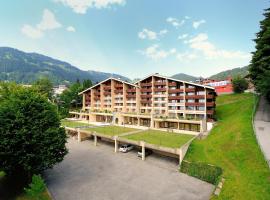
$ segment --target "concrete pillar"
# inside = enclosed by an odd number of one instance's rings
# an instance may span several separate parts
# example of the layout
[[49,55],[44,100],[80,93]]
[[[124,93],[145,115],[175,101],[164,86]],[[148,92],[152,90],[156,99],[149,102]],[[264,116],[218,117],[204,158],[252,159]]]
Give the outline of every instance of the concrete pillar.
[[151,118],[150,121],[151,119],[150,124],[150,128],[154,128],[154,118],[153,114],[151,114]]
[[142,153],[142,159],[144,162],[145,158],[145,142],[143,141],[141,141]]
[[78,142],[81,142],[81,134],[79,129],[77,129],[78,138]]
[[97,146],[97,137],[94,133],[93,137],[94,135],[94,146]]
[[118,151],[118,143],[117,138],[119,137],[115,136],[114,138],[115,144],[115,148],[114,152],[117,153]]
[[181,165],[183,158],[183,152],[181,147],[179,150],[179,167],[181,167]]

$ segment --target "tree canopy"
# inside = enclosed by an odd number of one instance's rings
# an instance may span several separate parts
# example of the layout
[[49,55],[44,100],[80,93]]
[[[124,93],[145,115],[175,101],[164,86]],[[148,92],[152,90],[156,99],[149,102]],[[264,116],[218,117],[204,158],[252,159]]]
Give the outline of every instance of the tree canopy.
[[53,85],[52,83],[48,78],[44,77],[42,78],[41,78],[34,82],[33,87],[35,89],[41,94],[45,96],[47,98],[51,100],[53,95]]
[[260,30],[257,34],[257,38],[254,40],[256,44],[255,48],[256,48],[255,52],[253,52],[253,54],[250,66],[250,76],[256,88],[256,90],[266,97],[270,102],[270,8],[266,9],[264,14],[265,18],[260,23]]
[[67,150],[65,146],[67,137],[64,129],[60,127],[60,121],[56,110],[56,106],[49,102],[47,98],[40,94],[34,88],[25,88],[15,84],[2,83],[0,86],[0,169],[4,170],[6,173],[11,174],[17,171],[32,173],[39,173],[44,170],[50,168],[55,164],[63,160],[64,156],[67,154]]
[[235,77],[232,81],[233,87],[233,91],[236,93],[242,93],[248,88],[248,84],[247,80],[239,76]]

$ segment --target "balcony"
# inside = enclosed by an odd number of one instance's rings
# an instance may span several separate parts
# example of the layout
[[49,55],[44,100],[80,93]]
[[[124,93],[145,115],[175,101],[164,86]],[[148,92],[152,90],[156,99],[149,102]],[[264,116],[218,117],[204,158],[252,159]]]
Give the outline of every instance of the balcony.
[[166,90],[166,88],[154,88],[154,92],[165,92]]
[[214,95],[206,95],[206,98],[209,99],[213,99],[214,97]]
[[150,89],[141,89],[141,92],[152,92],[152,91],[151,87]]
[[185,105],[188,106],[205,106],[205,103],[197,102],[186,102]]
[[188,99],[204,99],[205,97],[205,95],[186,95],[185,98]]
[[94,95],[99,96],[100,96],[100,92],[94,92]]
[[127,94],[126,97],[129,98],[136,98],[136,95],[134,94]]
[[168,103],[168,106],[185,106],[185,104],[183,103],[178,102],[176,103]]
[[185,88],[185,91],[188,92],[195,92],[195,88]]
[[136,92],[136,89],[134,88],[130,89],[127,89],[127,92],[130,93]]
[[104,85],[103,88],[105,90],[111,90],[111,85]]
[[169,96],[168,99],[171,100],[180,100],[184,98],[183,96]]
[[168,86],[176,86],[178,84],[175,82],[170,82],[169,81]]
[[152,95],[150,94],[141,94],[141,98],[152,98]]
[[170,89],[169,88],[168,93],[178,93],[183,92],[183,89],[177,88],[179,89]]
[[105,91],[103,94],[106,96],[111,95],[111,92]]
[[207,102],[206,105],[208,107],[215,107],[215,102]]
[[139,102],[144,103],[151,104],[153,102],[150,100],[142,100]]
[[115,94],[123,93],[123,90],[121,89],[116,89],[118,90],[114,90]]
[[214,110],[208,110],[207,109],[206,114],[213,115],[214,114]]
[[157,86],[166,86],[166,82],[160,82],[156,81],[155,83],[154,81],[154,85]]
[[100,97],[94,97],[95,102],[96,101],[100,100]]
[[122,88],[123,86],[123,84],[116,83],[115,86],[115,88]]
[[152,86],[152,82],[148,82],[150,83],[141,83],[141,87],[143,87]]

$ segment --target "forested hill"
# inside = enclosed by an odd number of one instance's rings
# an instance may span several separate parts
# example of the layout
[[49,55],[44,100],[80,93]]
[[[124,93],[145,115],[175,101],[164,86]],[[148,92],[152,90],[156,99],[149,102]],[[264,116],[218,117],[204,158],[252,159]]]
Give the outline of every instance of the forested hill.
[[66,62],[61,61],[50,57],[35,53],[27,53],[13,48],[7,47],[0,47],[0,80],[14,81],[18,83],[23,83],[28,84],[41,77],[45,76],[52,80],[54,84],[66,84],[74,82],[78,79],[80,80],[89,79],[94,83],[101,81],[107,78],[112,76],[124,80],[129,80],[129,78],[116,74],[94,71],[95,70],[84,71]]

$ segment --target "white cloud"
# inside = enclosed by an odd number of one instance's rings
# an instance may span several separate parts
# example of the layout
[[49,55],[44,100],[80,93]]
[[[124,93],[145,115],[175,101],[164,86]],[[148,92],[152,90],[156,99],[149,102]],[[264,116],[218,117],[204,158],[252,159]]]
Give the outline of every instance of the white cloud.
[[200,20],[198,21],[194,21],[193,23],[193,27],[196,29],[201,25],[207,22],[204,20]]
[[188,37],[188,34],[181,34],[183,35],[179,35],[178,38],[180,40],[182,40]]
[[41,22],[36,25],[37,26],[33,26],[26,24],[22,26],[21,32],[27,36],[33,38],[33,39],[37,39],[43,37],[45,31],[54,29],[59,28],[62,26],[56,19],[54,15],[50,10],[46,9],[44,9],[42,18]]
[[75,13],[84,14],[86,13],[88,8],[98,8],[96,9],[108,8],[112,6],[113,5],[123,5],[125,4],[125,0],[54,0],[55,2],[59,2],[71,8]]
[[177,59],[181,61],[188,61],[186,62],[196,59],[198,57],[195,53],[187,52],[183,52],[185,53],[178,53],[176,56]]
[[158,38],[158,36],[162,36],[166,34],[167,34],[168,30],[164,29],[162,30],[158,33],[145,28],[140,32],[139,31],[138,36],[141,40],[142,39],[157,40]]
[[156,40],[157,38],[157,33],[153,31],[147,29],[143,29],[142,31],[138,33],[138,37],[141,39],[143,39]]
[[159,45],[155,44],[151,46],[145,49],[146,50],[138,51],[147,57],[152,59],[155,60],[167,58],[168,56],[176,53],[176,49],[174,48],[171,49],[167,51],[160,49]]
[[166,19],[166,21],[176,28],[180,27],[181,26],[185,23],[185,20],[178,20],[177,18],[169,17]]
[[26,24],[25,26],[24,24],[21,30],[22,33],[31,38],[36,39],[43,37],[43,32],[36,28]]
[[234,59],[245,59],[250,58],[250,54],[248,53],[243,52],[239,51],[232,51],[221,49],[219,49],[213,44],[208,40],[208,35],[204,33],[201,33],[196,36],[188,41],[189,47],[197,51],[202,53],[207,59],[215,59],[219,58]]
[[70,32],[75,32],[76,30],[73,26],[69,26],[65,29]]

